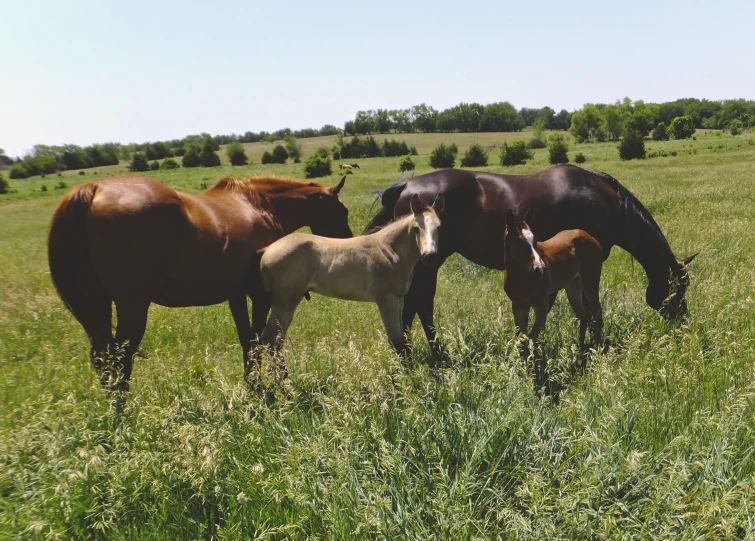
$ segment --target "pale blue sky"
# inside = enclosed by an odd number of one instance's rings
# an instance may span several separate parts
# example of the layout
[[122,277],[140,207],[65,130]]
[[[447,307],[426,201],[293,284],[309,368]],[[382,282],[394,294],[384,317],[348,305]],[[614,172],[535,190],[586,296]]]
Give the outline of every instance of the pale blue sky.
[[312,127],[330,123],[340,127],[360,109],[402,108],[425,102],[440,109],[462,102],[510,101],[516,107],[580,108],[585,102],[612,102],[625,96],[646,101],[667,101],[682,97],[721,99],[739,97],[755,99],[755,1],[738,1],[524,2],[411,2],[405,1],[351,2],[213,2],[174,1],[0,0],[0,54],[3,60],[0,87],[0,146],[10,155],[21,154],[36,144],[87,144],[110,141],[126,143],[171,139],[205,131],[211,134]]

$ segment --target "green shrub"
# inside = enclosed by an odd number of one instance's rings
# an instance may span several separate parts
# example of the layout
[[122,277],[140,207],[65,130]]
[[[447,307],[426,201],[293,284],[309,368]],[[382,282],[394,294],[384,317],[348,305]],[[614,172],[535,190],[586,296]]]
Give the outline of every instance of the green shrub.
[[678,140],[690,138],[695,133],[696,129],[694,123],[694,121],[691,116],[686,115],[674,118],[669,125],[669,130],[674,138]]
[[174,158],[170,157],[164,160],[160,165],[160,169],[163,170],[170,170],[177,169],[180,167],[179,165]]
[[293,136],[288,136],[284,138],[285,144],[285,148],[287,152],[287,158],[291,158],[294,163],[299,163],[301,159],[301,153],[302,151],[301,144],[297,142],[296,138]]
[[646,151],[644,141],[644,137],[641,132],[631,129],[625,132],[618,146],[620,159],[624,160],[639,159],[645,159],[646,155]]
[[268,164],[273,163],[273,159],[272,155],[269,151],[265,151],[262,156],[261,159],[261,163],[264,164]]
[[79,175],[84,175],[86,174],[85,171],[81,170],[83,171],[79,171],[78,174]]
[[272,154],[272,163],[285,164],[289,156],[284,146],[279,144],[274,147]]
[[29,177],[29,173],[25,166],[21,163],[16,163],[10,167],[9,171],[9,175],[10,179],[24,179]]
[[567,140],[560,132],[550,135],[548,144],[549,158],[550,164],[569,163],[569,159],[568,155],[569,145]]
[[511,145],[505,142],[501,149],[500,154],[500,164],[506,166],[520,165],[525,163],[533,157],[533,153],[527,149],[527,145],[525,141],[520,139],[512,142]]
[[411,145],[409,154],[415,156],[419,155],[418,154],[418,150],[417,152],[416,146],[412,146]]
[[323,157],[321,154],[315,153],[306,160],[304,167],[305,178],[315,178],[332,175],[331,160],[329,156]]
[[341,155],[340,150],[338,147],[334,147],[333,152],[333,159],[335,160],[339,160],[341,159]]
[[431,153],[429,161],[430,166],[434,168],[454,168],[456,156],[458,149],[455,144],[447,147],[442,143],[434,149]]
[[186,150],[183,156],[182,161],[182,166],[186,168],[192,168],[200,166],[200,160],[199,151],[197,147],[191,144]]
[[10,189],[10,186],[8,182],[2,174],[0,174],[0,194],[5,194],[9,193]]
[[160,165],[156,160],[152,162],[149,165],[150,170],[155,171],[159,170],[160,169]]
[[579,164],[584,163],[587,161],[585,155],[581,152],[576,154],[574,161]]
[[663,141],[669,139],[669,135],[668,130],[664,122],[660,122],[653,130],[652,137],[654,141]]
[[731,135],[734,136],[741,134],[743,125],[741,120],[737,119],[735,119],[730,122],[729,128]]
[[48,188],[46,184],[42,184],[40,187],[40,191],[45,192],[49,191],[48,190]]
[[36,159],[37,165],[39,169],[41,174],[54,174],[58,168],[58,164],[54,157],[50,156],[41,156]]
[[479,143],[472,143],[462,158],[461,163],[461,167],[482,167],[488,165],[488,153]]
[[215,153],[215,144],[212,138],[206,137],[203,143],[201,151],[199,155],[199,159],[201,167],[213,167],[218,166],[221,164],[219,156]]
[[313,154],[322,158],[329,158],[330,156],[330,150],[326,147],[319,147]]
[[136,172],[141,172],[149,170],[149,164],[147,160],[146,156],[144,152],[134,152],[131,161],[129,165],[129,171]]
[[243,145],[239,142],[235,141],[228,144],[226,148],[226,153],[229,160],[232,166],[242,166],[248,164],[248,158],[246,154]]
[[399,162],[399,171],[401,172],[415,170],[415,165],[413,161],[409,155],[408,155],[401,158]]
[[526,145],[528,149],[538,149],[547,147],[547,143],[543,138],[539,137],[533,137]]

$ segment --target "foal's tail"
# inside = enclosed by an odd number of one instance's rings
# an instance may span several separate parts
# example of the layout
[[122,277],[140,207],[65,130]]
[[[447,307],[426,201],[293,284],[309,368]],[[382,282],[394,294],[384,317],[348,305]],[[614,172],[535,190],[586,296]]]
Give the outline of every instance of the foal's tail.
[[70,190],[64,197],[53,216],[48,237],[48,258],[52,281],[62,301],[84,328],[91,339],[104,328],[109,334],[111,322],[111,300],[104,286],[97,278],[92,265],[88,247],[86,222],[90,207],[97,188],[96,184],[88,183]]

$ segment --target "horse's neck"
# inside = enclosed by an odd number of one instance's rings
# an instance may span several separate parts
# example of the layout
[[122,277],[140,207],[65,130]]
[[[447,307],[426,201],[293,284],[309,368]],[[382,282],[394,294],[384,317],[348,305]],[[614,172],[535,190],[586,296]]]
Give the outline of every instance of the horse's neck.
[[308,207],[309,203],[306,197],[297,195],[293,196],[284,193],[282,194],[260,194],[261,206],[270,214],[284,234],[288,234],[310,224],[308,218],[311,213]]
[[398,256],[401,261],[409,263],[412,267],[419,261],[421,253],[417,242],[416,235],[413,234],[413,217],[407,217],[382,230],[390,247]]

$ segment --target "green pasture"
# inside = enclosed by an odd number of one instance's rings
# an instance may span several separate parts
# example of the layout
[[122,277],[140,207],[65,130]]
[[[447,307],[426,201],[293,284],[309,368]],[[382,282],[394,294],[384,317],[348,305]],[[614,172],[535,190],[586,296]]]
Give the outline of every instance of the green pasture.
[[[577,327],[564,296],[559,298],[548,320],[542,349],[562,390],[557,401],[534,392],[528,359],[521,358],[513,338],[513,322],[499,272],[480,268],[455,255],[441,268],[435,318],[450,355],[443,368],[430,368],[429,351],[417,321],[413,331],[414,355],[404,364],[390,350],[375,306],[315,297],[299,306],[284,349],[291,379],[279,384],[264,370],[264,389],[251,391],[243,382],[241,352],[228,306],[176,309],[153,306],[125,413],[117,419],[90,367],[85,333],[61,303],[51,285],[46,256],[46,236],[50,217],[65,190],[53,187],[126,172],[124,164],[89,173],[10,181],[14,193],[0,196],[0,539],[700,539],[755,539],[755,135],[720,136],[700,130],[696,140],[645,143],[650,152],[660,149],[677,155],[621,163],[614,143],[571,145],[570,156],[583,152],[589,168],[610,173],[636,194],[655,217],[678,257],[701,252],[690,268],[689,322],[666,323],[644,303],[645,274],[627,253],[615,248],[605,265],[601,289],[609,351],[590,353],[586,375],[575,374]],[[397,171],[398,158],[344,160],[361,163],[342,191],[354,233],[360,233],[375,210],[373,193],[408,175]],[[547,149],[537,150],[531,164],[507,168],[498,165],[498,146],[523,134],[401,134],[396,137],[418,147],[416,175],[429,171],[428,154],[438,142],[456,142],[462,154],[472,140],[491,148],[491,171],[523,175],[547,167]],[[194,193],[220,177],[268,174],[303,178],[303,163],[148,172],[143,175]],[[333,138],[302,139],[304,157]],[[245,145],[256,165],[268,144]],[[322,182],[335,184],[341,176],[337,168]]]

